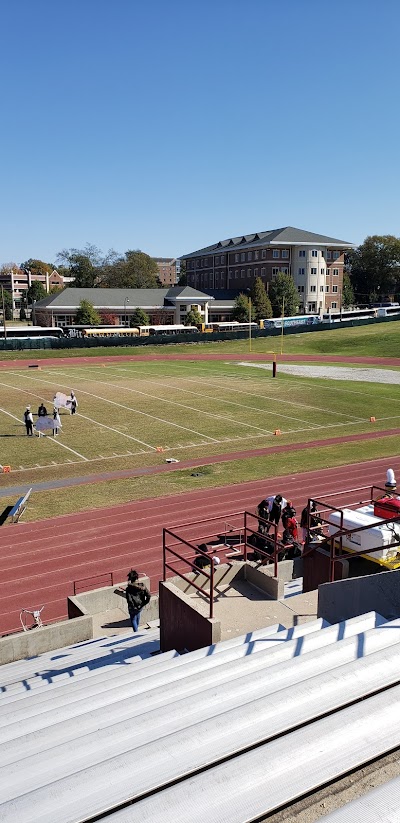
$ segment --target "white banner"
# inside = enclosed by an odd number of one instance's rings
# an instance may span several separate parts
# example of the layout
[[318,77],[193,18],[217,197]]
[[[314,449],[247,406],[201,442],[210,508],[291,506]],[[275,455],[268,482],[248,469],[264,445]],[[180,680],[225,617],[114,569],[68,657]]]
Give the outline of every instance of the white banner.
[[64,394],[60,392],[57,392],[53,400],[53,403],[56,408],[62,408],[60,407],[66,408],[69,410],[71,406],[71,398]]
[[58,419],[54,419],[49,416],[44,416],[38,418],[35,424],[35,429],[41,432],[46,430],[50,430],[62,428],[62,422]]

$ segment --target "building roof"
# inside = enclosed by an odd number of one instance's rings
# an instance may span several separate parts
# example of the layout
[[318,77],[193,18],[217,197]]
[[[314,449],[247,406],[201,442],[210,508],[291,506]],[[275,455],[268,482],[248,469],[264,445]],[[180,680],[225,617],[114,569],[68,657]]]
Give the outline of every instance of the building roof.
[[227,239],[204,248],[181,256],[181,259],[188,259],[192,257],[233,250],[237,247],[244,248],[253,248],[278,245],[320,245],[347,248],[351,248],[355,245],[346,241],[288,226],[282,228],[255,233]]
[[212,298],[207,294],[187,286],[183,287],[176,286],[171,288],[149,289],[117,289],[95,288],[66,288],[54,295],[50,295],[35,303],[35,309],[50,307],[54,309],[77,309],[82,300],[87,300],[97,309],[118,309],[139,307],[144,308],[162,308],[168,305],[172,305],[177,300],[189,301],[197,299],[202,302]]
[[247,289],[208,289],[209,296],[213,298],[213,302],[209,309],[213,312],[218,311],[219,308],[224,310],[232,308],[234,305],[235,299]]

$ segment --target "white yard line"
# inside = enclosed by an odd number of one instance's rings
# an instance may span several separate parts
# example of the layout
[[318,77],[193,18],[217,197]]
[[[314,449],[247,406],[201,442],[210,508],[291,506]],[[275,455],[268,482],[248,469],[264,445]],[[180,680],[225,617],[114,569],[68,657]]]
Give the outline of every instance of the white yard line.
[[[297,406],[312,411],[317,410],[326,413],[339,416],[344,416],[362,422],[367,418],[361,418],[348,414],[336,412],[329,409],[322,409],[318,407],[308,405],[294,401],[285,399],[281,399],[275,396],[265,395],[238,389],[235,386],[232,390],[253,397],[258,397],[267,400],[273,400],[277,402],[284,403],[289,406]],[[228,380],[235,381],[239,380],[242,381],[242,377],[238,375],[230,375],[222,373],[215,376],[215,380],[219,380],[221,376]],[[177,375],[170,379],[184,379],[190,382],[199,382],[193,377],[189,377]],[[292,417],[278,413],[282,417],[293,420],[297,420],[300,422],[308,422],[295,417]],[[202,385],[205,384],[215,388],[214,384],[201,377]],[[289,389],[292,384],[302,385],[302,381],[290,381],[290,386],[286,384],[285,388]],[[250,376],[244,374],[244,379],[251,380]],[[250,362],[243,365],[257,366],[257,364],[251,364]],[[338,389],[330,388],[331,391],[336,391]],[[361,394],[361,392],[352,392],[350,393]],[[209,373],[208,369],[201,369],[205,371]],[[237,366],[242,365],[238,361]],[[312,381],[308,385],[313,386]],[[279,389],[284,388],[280,384]],[[340,391],[351,391],[342,389]],[[260,364],[259,368],[263,368]],[[190,369],[184,366],[183,368]]]
[[[136,414],[147,417],[161,423],[175,427],[191,433],[196,434],[196,436],[203,437],[213,442],[219,443],[222,441],[184,426],[175,423],[138,410],[134,408],[116,402],[83,390],[82,388],[80,392],[91,397],[112,405],[117,406],[126,410],[134,412]],[[22,375],[27,379],[34,380],[47,383],[54,386],[54,382],[49,381],[39,378],[28,377],[27,375]],[[61,375],[64,379],[66,376],[64,373],[55,371],[51,373]],[[87,378],[76,376],[75,374],[74,379],[84,380]],[[16,373],[10,372],[16,377],[21,376]],[[96,381],[100,383],[104,381]],[[110,384],[107,384],[110,388]]]
[[[191,410],[202,416],[208,416],[214,419],[218,419],[225,420],[236,425],[244,426],[248,428],[252,428],[267,434],[272,434],[272,430],[267,430],[261,427],[233,419],[227,416],[203,411],[185,404],[165,398],[161,398],[157,395],[153,395],[139,390],[120,385],[107,381],[95,380],[97,382],[107,386],[109,388],[114,388],[141,395],[154,400],[159,403],[168,403],[182,408],[186,410]],[[198,397],[212,399],[216,399],[206,395],[202,395],[195,392],[188,391],[187,393],[192,394]],[[262,409],[254,409],[260,413],[264,413]],[[243,405],[242,407],[251,409],[252,407]],[[217,398],[219,402],[225,402],[219,398]],[[301,420],[300,422],[306,423],[307,421]],[[242,404],[232,403],[241,406]],[[165,385],[161,384],[156,383],[156,385]],[[150,383],[155,381],[146,381]]]
[[[85,416],[77,412],[76,415],[81,417],[101,427],[105,428],[114,432],[117,434],[132,440],[135,442],[145,446],[149,449],[156,451],[156,447],[154,447],[132,436],[119,431],[116,429],[91,418]],[[9,384],[1,383],[0,384],[16,391],[22,392],[41,399],[42,395],[34,392],[19,388],[15,386],[10,386]]]
[[[315,379],[305,377],[301,380],[291,379],[290,383],[282,384],[276,384],[279,389],[285,388],[288,389],[292,386],[300,386],[315,387]],[[340,392],[343,393],[356,395],[375,400],[376,396],[368,393],[354,390],[351,390],[340,387]],[[321,379],[318,385],[318,391],[338,392],[338,388],[324,385]],[[238,375],[221,372],[215,378],[223,377],[229,380],[234,381],[238,379]],[[209,369],[197,365],[194,361],[191,365],[196,367],[201,372],[205,372],[210,375]],[[183,369],[182,378],[183,379],[191,380],[185,376],[185,370],[188,371],[189,367],[179,363],[179,368]],[[384,399],[393,402],[400,403],[400,398],[386,397]],[[242,379],[240,375],[240,381],[245,380],[251,381],[253,378],[248,375],[244,375]],[[262,364],[254,364],[266,371],[268,364],[263,367]],[[251,393],[251,396],[258,397],[268,397],[264,395],[259,395]],[[181,375],[175,375],[173,379],[181,379]],[[388,383],[381,383],[380,386],[389,385]],[[245,365],[254,365],[249,362]],[[335,412],[329,412],[333,414],[339,414]],[[278,375],[279,373],[279,364],[278,362]],[[234,365],[234,361],[232,361],[232,365]],[[314,407],[306,407],[309,408],[316,408]],[[350,368],[357,368],[353,366]],[[239,365],[239,361],[238,363],[235,365]],[[229,365],[227,362],[225,365]],[[389,370],[387,367],[386,371]],[[192,380],[194,382],[193,377]]]
[[[275,414],[272,412],[267,409],[263,409],[234,401],[218,397],[218,402],[237,406],[241,408],[253,410],[261,414]],[[316,428],[316,426],[308,421],[296,417],[278,413],[279,417],[306,424],[309,423],[310,428]],[[212,396],[198,393],[182,387],[181,391],[202,398],[214,399],[216,395]],[[157,386],[162,386],[169,389],[174,388],[180,388],[152,380],[145,381],[151,383]],[[188,378],[179,378],[171,377],[171,380],[180,379],[191,380]],[[128,391],[133,391],[135,390],[127,388]],[[251,394],[252,397],[259,396]],[[118,369],[119,372],[120,370],[128,371],[123,369]],[[236,387],[232,391],[237,391]],[[165,402],[174,402],[166,400]],[[197,382],[193,380],[190,382]],[[160,401],[163,402],[164,398]],[[137,377],[132,379],[138,379]],[[269,430],[262,430],[265,431]]]
[[[54,444],[66,449],[82,459],[84,462],[89,462],[88,458],[79,453],[58,440],[57,438],[53,437],[49,437],[46,435],[42,435],[45,439]],[[12,414],[1,408],[0,407],[0,411],[7,415],[21,423],[20,418],[19,418]]]
[[[367,418],[361,418],[354,415],[336,412],[329,409],[312,406],[294,401],[285,399],[281,399],[274,396],[252,393],[251,396],[261,398],[278,403],[284,403],[285,405],[299,407],[312,411],[316,410],[328,414],[350,418],[359,422],[365,422]],[[234,390],[239,393],[248,395],[249,391],[237,389],[235,386]],[[207,381],[202,378],[202,383],[209,385],[215,389],[215,385]],[[185,378],[190,382],[198,382],[191,378]],[[233,377],[228,379],[234,379]]]
[[150,445],[132,436],[122,432],[114,428],[86,416],[79,412],[78,415],[84,419],[101,427],[109,430],[121,436],[132,440],[145,446],[152,451],[157,451],[156,447]]

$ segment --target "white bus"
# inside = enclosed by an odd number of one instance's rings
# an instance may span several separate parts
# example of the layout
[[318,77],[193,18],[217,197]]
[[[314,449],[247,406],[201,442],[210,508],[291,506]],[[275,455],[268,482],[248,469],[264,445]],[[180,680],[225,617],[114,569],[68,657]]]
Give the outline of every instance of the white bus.
[[186,326],[182,324],[159,325],[139,326],[139,332],[140,336],[150,336],[159,335],[164,336],[166,335],[171,336],[183,334],[183,335],[188,334],[198,333],[198,328],[194,326]]
[[[6,324],[6,335],[7,339],[14,339],[18,338],[21,339],[44,338],[61,338],[65,336],[63,329],[58,327],[25,326],[20,325],[16,326]],[[0,338],[4,338],[4,326],[0,326]]]
[[224,322],[219,322],[206,324],[203,330],[207,332],[213,331],[218,332],[245,331],[249,332],[249,329],[254,330],[258,329],[258,324],[255,322],[247,322],[241,323],[237,321],[228,321]]

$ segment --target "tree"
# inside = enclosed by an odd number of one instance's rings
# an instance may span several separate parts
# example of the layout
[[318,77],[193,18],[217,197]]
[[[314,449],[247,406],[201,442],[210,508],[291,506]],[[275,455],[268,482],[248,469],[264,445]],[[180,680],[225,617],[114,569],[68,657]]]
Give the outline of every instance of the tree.
[[281,317],[284,309],[284,316],[291,316],[296,314],[298,310],[299,300],[298,292],[293,279],[290,274],[279,272],[275,280],[270,283],[269,293],[274,317]]
[[[11,293],[5,289],[3,289],[4,311],[5,316],[5,320],[13,320],[13,302]],[[1,302],[0,307],[1,313],[3,310],[2,301]],[[3,324],[4,322],[4,316],[3,318]]]
[[101,312],[99,313],[100,317],[100,322],[105,325],[119,325],[118,319],[116,314],[105,312]]
[[198,310],[193,308],[187,313],[184,324],[186,326],[200,326],[203,324],[204,320],[202,316]]
[[346,309],[355,304],[355,297],[353,287],[349,275],[345,272],[343,276],[342,299],[342,308]]
[[260,277],[257,277],[254,282],[251,292],[252,308],[252,319],[258,321],[262,319],[268,319],[272,317],[272,309],[271,302],[265,288],[264,284]]
[[145,326],[150,325],[150,320],[148,314],[144,310],[140,308],[136,308],[132,313],[129,318],[130,322],[130,327]]
[[383,298],[397,292],[400,287],[400,238],[391,235],[377,236],[368,236],[358,248],[349,252],[347,256],[347,263],[357,302],[369,302],[372,295],[377,295]]
[[113,250],[110,250],[104,258],[101,251],[97,247],[87,243],[84,249],[64,249],[58,253],[56,260],[59,265],[59,272],[66,276],[74,277],[74,286],[78,288],[92,288],[101,285],[107,268],[115,262],[118,256]]
[[116,259],[109,265],[105,269],[103,285],[112,288],[158,288],[160,285],[158,267],[155,261],[150,256],[139,250],[134,251],[128,250],[123,258]]
[[42,275],[51,274],[53,270],[53,266],[50,264],[40,260],[30,258],[26,262],[22,263],[20,268],[25,272],[29,272],[33,275]]
[[186,269],[186,263],[185,261],[181,261],[180,268],[180,272],[178,280],[178,285],[182,287],[186,286],[188,285],[188,281]]
[[93,304],[86,300],[82,300],[77,311],[76,316],[76,324],[78,325],[93,326],[101,324],[101,318],[98,312],[94,308]]
[[27,291],[27,297],[28,303],[34,304],[33,303],[46,297],[47,295],[46,291],[42,283],[39,281],[34,280],[31,284]]
[[249,322],[249,299],[247,295],[241,293],[235,298],[233,311],[232,316],[233,320],[237,321],[240,323]]

